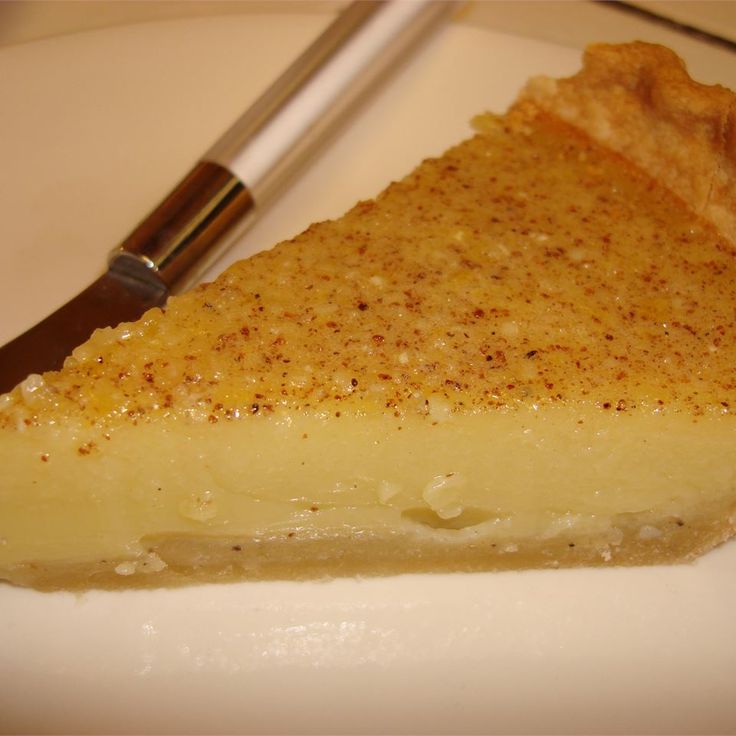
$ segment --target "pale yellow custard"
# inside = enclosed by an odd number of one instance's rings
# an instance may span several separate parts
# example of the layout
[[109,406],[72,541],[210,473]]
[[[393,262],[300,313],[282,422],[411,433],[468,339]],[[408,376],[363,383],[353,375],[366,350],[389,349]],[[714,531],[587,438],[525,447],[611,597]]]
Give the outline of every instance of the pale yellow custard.
[[546,111],[539,95],[525,98],[507,117],[480,117],[477,134],[335,221],[315,224],[299,237],[231,267],[221,277],[146,314],[140,322],[99,331],[68,360],[63,371],[29,378],[0,402],[0,576],[18,584],[51,587],[155,585],[201,580],[606,564],[643,564],[687,560],[731,535],[736,517],[735,329],[736,251],[727,237],[676,195],[628,160]]

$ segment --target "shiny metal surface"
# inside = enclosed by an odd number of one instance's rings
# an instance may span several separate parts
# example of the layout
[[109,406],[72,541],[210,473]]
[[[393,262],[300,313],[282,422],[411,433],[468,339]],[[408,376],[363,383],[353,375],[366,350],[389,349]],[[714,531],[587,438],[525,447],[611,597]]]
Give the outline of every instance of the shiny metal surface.
[[137,319],[149,308],[162,305],[168,296],[168,290],[160,283],[147,283],[109,272],[100,277],[83,291],[35,326],[0,348],[0,393],[8,391],[30,374],[42,371],[59,369],[73,348],[85,341],[95,329]]
[[248,111],[230,128],[170,194],[109,256],[108,273],[47,318],[0,349],[0,392],[6,392],[27,375],[60,368],[64,358],[96,328],[136,319],[150,307],[163,304],[168,294],[190,287],[224,250],[234,243],[255,216],[257,208],[269,202],[348,111],[431,29],[459,4],[439,1],[395,0],[388,2],[353,2]]
[[171,292],[184,290],[195,282],[219,254],[231,244],[248,224],[248,215],[253,214],[254,201],[245,185],[228,170],[215,163],[199,162],[164,201],[152,211],[109,257],[109,267],[111,271],[157,287],[163,286]]
[[108,271],[75,297],[35,326],[0,348],[0,393],[9,390],[29,374],[61,368],[65,358],[96,329],[138,319],[149,308],[163,305],[170,294],[193,283],[214,258],[236,238],[249,221],[248,214],[253,212],[253,201],[246,187],[228,171],[214,163],[202,162],[196,166],[162,203],[110,254]]
[[429,32],[464,6],[463,2],[440,0],[396,0],[385,2],[359,0],[350,5],[326,30],[229,129],[205,154],[204,159],[214,161],[231,170],[245,182],[259,205],[272,199],[290,176],[308,160],[322,141],[372,92],[389,73],[395,73],[410,53]]

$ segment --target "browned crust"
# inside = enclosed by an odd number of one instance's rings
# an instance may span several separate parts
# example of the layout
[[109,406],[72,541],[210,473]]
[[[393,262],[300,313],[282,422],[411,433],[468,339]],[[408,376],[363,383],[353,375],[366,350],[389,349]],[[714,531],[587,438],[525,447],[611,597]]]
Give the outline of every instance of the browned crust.
[[510,114],[532,115],[540,110],[550,113],[582,130],[599,142],[627,158],[680,197],[698,214],[713,223],[733,244],[736,240],[736,95],[724,87],[703,85],[690,79],[682,60],[666,47],[640,42],[620,45],[595,44],[588,47],[584,55],[582,71],[569,78],[559,80],[543,77],[531,79]]
[[[126,560],[107,560],[74,564],[62,561],[51,563],[22,563],[0,574],[13,584],[45,590],[148,588],[222,582],[274,580],[298,580],[358,576],[381,576],[402,573],[478,572],[585,567],[600,567],[681,564],[691,562],[732,537],[736,520],[736,504],[732,501],[715,505],[686,519],[647,513],[623,515],[615,520],[620,537],[567,535],[551,538],[479,538],[470,545],[446,539],[430,539],[403,534],[354,537],[340,535],[294,541],[283,538],[248,540],[238,537],[149,537],[144,540],[146,547],[167,563],[161,568],[143,569],[130,576],[118,574],[115,567]],[[660,536],[650,537],[641,534],[642,528],[659,529]]]

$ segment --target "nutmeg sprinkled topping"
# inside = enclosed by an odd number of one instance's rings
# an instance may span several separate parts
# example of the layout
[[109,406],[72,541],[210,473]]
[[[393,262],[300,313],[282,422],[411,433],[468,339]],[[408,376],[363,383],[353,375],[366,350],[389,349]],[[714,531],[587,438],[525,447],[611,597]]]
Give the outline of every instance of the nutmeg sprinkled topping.
[[346,414],[375,408],[395,414],[416,413],[438,422],[455,413],[510,410],[519,405],[578,401],[606,411],[728,411],[736,399],[733,367],[736,363],[736,252],[717,232],[695,218],[678,199],[621,160],[557,121],[541,118],[519,131],[498,122],[438,159],[429,160],[373,201],[361,202],[340,220],[316,224],[295,239],[230,267],[218,280],[170,301],[165,313],[152,309],[139,322],[99,331],[75,352],[63,371],[32,378],[1,402],[0,421],[7,426],[53,422],[81,414],[84,422],[109,426],[172,414],[193,421],[250,421],[287,409]]

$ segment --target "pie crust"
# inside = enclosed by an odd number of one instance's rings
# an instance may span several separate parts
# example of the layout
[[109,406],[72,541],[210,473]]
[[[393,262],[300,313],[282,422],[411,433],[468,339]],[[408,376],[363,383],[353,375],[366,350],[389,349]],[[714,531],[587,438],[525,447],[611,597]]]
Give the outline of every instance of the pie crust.
[[675,193],[699,215],[711,221],[732,244],[736,239],[736,98],[731,90],[717,85],[708,87],[691,79],[682,60],[671,50],[663,46],[637,42],[624,45],[593,44],[585,50],[582,70],[573,77],[559,80],[543,77],[530,80],[513,110],[519,115],[535,115],[541,110],[570,123],[610,149],[619,153]]

